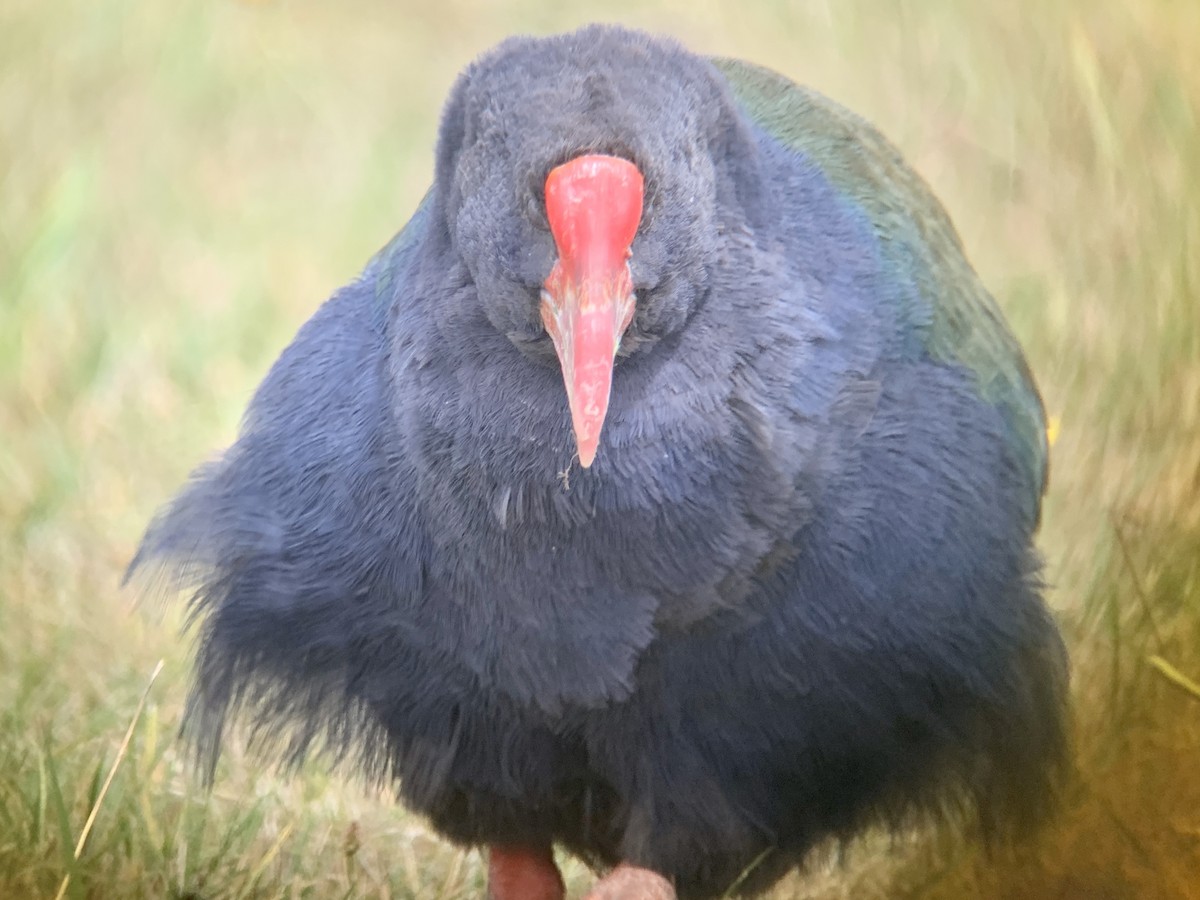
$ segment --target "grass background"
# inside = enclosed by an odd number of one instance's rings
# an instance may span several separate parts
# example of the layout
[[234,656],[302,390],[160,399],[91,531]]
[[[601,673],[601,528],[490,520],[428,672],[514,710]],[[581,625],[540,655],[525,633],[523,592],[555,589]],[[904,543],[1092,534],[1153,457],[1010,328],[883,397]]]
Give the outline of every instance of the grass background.
[[[299,324],[403,223],[428,184],[438,107],[456,71],[507,33],[555,31],[601,17],[674,34],[697,50],[752,58],[830,94],[881,125],[943,197],[975,262],[1027,348],[1057,430],[1042,539],[1054,603],[1073,651],[1080,776],[1057,823],[1028,846],[987,856],[949,835],[867,841],[779,888],[778,897],[983,897],[1140,898],[1200,896],[1200,696],[1180,676],[1200,681],[1200,4],[1176,0],[1127,4],[1081,0],[747,3],[668,0],[581,5],[543,0],[324,3],[308,2],[6,0],[0,10],[0,897],[52,897],[70,872],[69,897],[479,897],[483,879],[480,856],[446,846],[386,800],[311,768],[284,780],[231,748],[212,796],[200,793],[174,739],[188,674],[177,609],[158,617],[136,612],[117,580],[148,517],[194,465],[230,441],[251,390]],[[131,722],[133,735],[77,863],[72,851]],[[166,661],[139,717],[134,713],[158,659]],[[569,883],[579,891],[589,876],[570,866]]]

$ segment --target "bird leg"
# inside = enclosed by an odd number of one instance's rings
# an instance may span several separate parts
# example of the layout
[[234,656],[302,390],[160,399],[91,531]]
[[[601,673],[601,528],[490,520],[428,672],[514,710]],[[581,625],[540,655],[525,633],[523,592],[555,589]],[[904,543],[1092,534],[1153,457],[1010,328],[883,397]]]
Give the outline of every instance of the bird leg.
[[553,856],[552,848],[548,844],[542,847],[535,847],[515,845],[493,845],[488,848],[488,900],[565,900],[565,886]]
[[677,900],[676,893],[670,882],[660,874],[651,870],[622,863],[595,884],[583,900]]

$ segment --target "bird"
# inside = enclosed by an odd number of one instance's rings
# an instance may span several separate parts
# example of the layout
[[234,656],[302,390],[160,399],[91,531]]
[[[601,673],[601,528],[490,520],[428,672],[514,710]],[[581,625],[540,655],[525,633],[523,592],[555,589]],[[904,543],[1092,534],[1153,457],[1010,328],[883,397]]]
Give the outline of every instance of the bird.
[[234,444],[195,473],[151,521],[126,575],[153,572],[189,597],[197,651],[183,728],[208,779],[233,724],[256,751],[289,766],[316,754],[387,785],[446,840],[486,853],[490,900],[563,900],[555,851],[573,854],[598,872],[590,898],[708,898],[762,893],[824,846],[868,831],[942,822],[990,841],[1026,833],[1051,815],[1069,759],[1068,654],[1045,598],[1036,540],[1048,468],[1044,405],[1022,351],[933,192],[873,125],[816,92],[750,62],[696,55],[674,40],[615,25],[590,25],[562,35],[508,38],[469,64],[450,89],[435,142],[432,186],[404,228],[302,326],[254,393]]

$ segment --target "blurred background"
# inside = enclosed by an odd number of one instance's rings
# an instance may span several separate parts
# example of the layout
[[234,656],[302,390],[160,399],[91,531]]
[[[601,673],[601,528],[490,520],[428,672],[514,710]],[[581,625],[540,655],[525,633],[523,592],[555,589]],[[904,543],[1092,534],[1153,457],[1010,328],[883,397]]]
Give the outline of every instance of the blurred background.
[[[817,88],[875,121],[900,147],[948,206],[971,256],[1026,348],[1051,413],[1052,475],[1042,531],[1050,598],[1073,650],[1079,775],[1057,823],[1024,847],[987,854],[949,834],[866,840],[815,861],[809,874],[781,885],[777,898],[894,897],[1146,898],[1200,896],[1200,269],[1200,4],[1173,0],[1120,3],[1083,0],[725,3],[678,0],[583,5],[545,0],[320,3],[310,2],[6,0],[0,8],[0,897],[52,897],[69,872],[68,897],[480,897],[481,858],[443,844],[387,800],[311,767],[292,780],[264,770],[234,744],[211,795],[200,790],[174,738],[186,689],[188,650],[178,610],[138,611],[118,581],[146,521],[194,466],[230,442],[253,387],[302,321],[404,223],[428,185],[439,105],[458,69],[506,34],[558,32],[592,20],[616,20],[675,35],[697,51],[750,58]],[[88,842],[77,862],[74,848],[94,807]],[[567,871],[576,891],[589,879],[578,866]]]

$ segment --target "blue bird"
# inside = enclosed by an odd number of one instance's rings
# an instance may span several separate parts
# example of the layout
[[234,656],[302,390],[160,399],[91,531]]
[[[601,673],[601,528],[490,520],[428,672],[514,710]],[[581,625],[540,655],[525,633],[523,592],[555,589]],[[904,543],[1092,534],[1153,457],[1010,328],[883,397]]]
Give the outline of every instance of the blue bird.
[[565,36],[509,39],[469,66],[453,86],[440,123],[433,188],[405,228],[301,328],[254,396],[235,444],[200,470],[151,524],[130,569],[158,569],[190,592],[200,637],[185,726],[210,774],[231,717],[248,722],[252,741],[292,763],[317,750],[397,786],[401,800],[452,842],[487,848],[492,900],[562,900],[555,845],[605,872],[592,898],[707,897],[764,891],[822,841],[945,815],[1003,837],[1044,818],[1065,765],[1067,655],[1041,596],[1035,535],[1048,466],[1043,407],[1023,356],[933,194],[874,127],[819,95],[746,62],[700,58],[671,41],[616,27],[591,26]]

